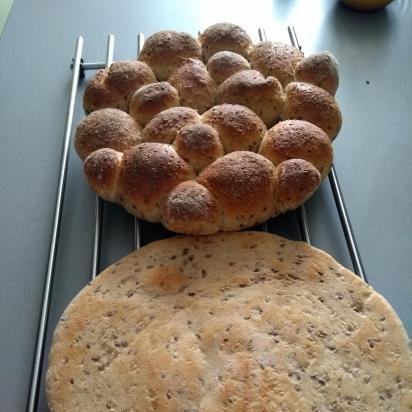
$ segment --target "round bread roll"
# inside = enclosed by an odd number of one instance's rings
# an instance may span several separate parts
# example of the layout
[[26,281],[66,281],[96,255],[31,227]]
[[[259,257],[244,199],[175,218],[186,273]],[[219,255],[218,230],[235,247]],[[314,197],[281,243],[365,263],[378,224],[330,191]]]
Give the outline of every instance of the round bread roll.
[[283,87],[294,80],[294,71],[296,64],[304,58],[304,54],[297,48],[286,44],[268,41],[264,41],[257,44],[253,47],[250,53],[249,58],[252,69],[260,71],[265,77],[270,76],[276,77],[279,80]]
[[289,159],[279,164],[276,168],[276,173],[275,177],[276,183],[275,213],[281,213],[295,209],[304,203],[313,193],[319,186],[321,181],[321,177],[319,172],[312,164],[305,160],[301,159]]
[[203,58],[206,63],[211,56],[220,51],[231,51],[241,55],[247,57],[252,44],[251,39],[244,29],[234,24],[228,23],[218,23],[209,27],[202,32],[198,39],[201,45]]
[[233,52],[227,51],[221,51],[216,53],[210,57],[207,63],[207,68],[210,74],[210,75],[217,84],[221,83],[229,77],[238,72],[244,70],[248,70],[251,68],[249,63],[244,57],[239,54]]
[[237,151],[226,155],[214,162],[203,170],[198,177],[198,182],[208,188],[215,199],[222,215],[221,230],[226,231],[239,230],[263,222],[272,216],[275,193],[274,170],[273,164],[264,157],[252,152],[244,151]]
[[91,80],[86,88],[83,101],[83,106],[86,113],[103,108],[110,107],[128,111],[128,107],[129,101],[134,92],[143,85],[155,82],[156,78],[152,70],[147,64],[137,61],[120,61],[112,63],[109,69],[105,69],[98,71],[94,78]]
[[159,82],[153,83],[141,87],[134,93],[130,101],[129,112],[143,127],[157,114],[166,109],[180,105],[179,95],[176,89],[168,82]]
[[119,91],[110,89],[107,85],[107,78],[109,70],[108,68],[99,70],[87,85],[83,97],[83,108],[85,113],[88,114],[94,111],[105,108],[116,108],[121,110],[125,110],[123,99]]
[[174,146],[177,152],[182,158],[184,160],[191,165],[196,173],[215,160],[224,155],[224,151],[217,132],[214,128],[206,124],[198,123],[194,123],[181,128],[174,142]]
[[187,58],[201,58],[201,52],[199,44],[190,34],[171,30],[166,30],[155,33],[146,39],[139,56],[139,60],[147,63],[153,69],[159,81],[167,80],[174,70],[181,65],[182,61]]
[[288,159],[303,159],[308,161],[317,168],[323,178],[327,175],[332,165],[333,159],[333,149],[328,135],[320,128],[308,122],[301,120],[286,120],[288,121],[279,122],[268,131],[261,142],[258,153],[264,156],[270,160],[276,165]]
[[222,104],[213,107],[202,115],[202,122],[208,124],[217,130],[221,141],[226,153],[245,150],[256,152],[260,142],[267,130],[266,126],[261,119],[251,110],[245,106],[233,104]]
[[178,90],[182,105],[193,108],[200,113],[202,113],[214,105],[216,85],[210,76],[204,63],[197,59],[186,59],[182,65],[174,71],[169,80],[172,85]]
[[175,140],[180,129],[187,125],[200,122],[200,116],[195,110],[185,107],[174,107],[163,111],[156,115],[146,126],[143,130],[142,140],[145,142],[171,143]]
[[203,235],[215,233],[220,230],[221,222],[221,218],[216,201],[206,187],[192,180],[181,183],[170,192],[166,200],[163,213],[163,223],[169,230],[182,233]]
[[111,64],[107,78],[107,84],[111,90],[115,90],[120,93],[123,99],[123,110],[127,111],[130,98],[134,93],[138,89],[144,85],[156,82],[156,78],[151,68],[146,63],[139,61],[119,61]]
[[75,148],[80,158],[83,160],[93,151],[103,148],[111,148],[121,152],[137,144],[141,141],[141,128],[133,117],[121,110],[108,108],[95,111],[83,118],[77,128],[74,140]]
[[276,78],[272,77],[265,78],[261,73],[255,70],[244,70],[233,75],[227,79],[218,87],[217,96],[217,103],[234,103],[243,105],[248,107],[261,117],[265,124],[269,127],[276,123],[278,119],[284,103],[282,86]]
[[142,219],[152,222],[159,222],[161,219],[161,211],[165,200],[171,190],[180,182],[195,178],[194,173],[191,167],[178,156],[172,146],[166,144],[156,143],[142,143],[132,148],[124,153],[118,183],[118,197],[121,204],[131,213]]
[[333,96],[334,96],[338,87],[339,83],[338,63],[335,57],[329,52],[324,52],[319,54],[314,54],[305,58],[298,63],[295,68],[295,78],[297,81],[310,83],[320,87],[327,91]]
[[268,233],[240,232],[195,237],[181,236],[151,243],[127,256],[105,270],[82,290],[67,307],[54,333],[46,378],[47,399],[51,412],[88,411],[196,411],[201,412],[242,411],[325,411],[366,412],[389,411],[408,412],[411,406],[412,355],[407,334],[394,310],[384,298],[327,254],[305,243],[292,241]]
[[87,156],[84,162],[84,172],[89,184],[96,193],[104,199],[113,202],[118,202],[118,188],[117,186],[119,174],[121,167],[121,162],[123,155],[121,152],[108,148],[103,148],[93,152]]
[[316,125],[325,131],[331,140],[334,140],[339,132],[342,124],[342,116],[338,105],[333,96],[321,88],[308,83],[298,82],[292,82],[287,86],[285,103],[281,113],[281,120],[292,119],[299,119],[308,121]]

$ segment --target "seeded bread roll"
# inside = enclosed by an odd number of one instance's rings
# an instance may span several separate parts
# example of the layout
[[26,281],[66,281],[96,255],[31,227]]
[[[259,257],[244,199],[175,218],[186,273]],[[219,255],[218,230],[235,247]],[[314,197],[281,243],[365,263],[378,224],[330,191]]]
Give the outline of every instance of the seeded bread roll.
[[156,83],[152,83],[141,87],[134,93],[130,101],[129,112],[142,126],[145,126],[154,116],[162,111],[172,107],[180,106],[180,101],[178,92],[169,82],[158,82]]
[[209,27],[200,34],[199,41],[201,45],[203,58],[206,63],[212,55],[220,51],[231,51],[239,54],[247,58],[252,42],[249,36],[244,29],[234,24],[228,23],[218,23]]
[[177,152],[182,158],[184,160],[191,165],[196,172],[198,172],[213,161],[224,155],[224,151],[217,132],[214,128],[206,124],[198,123],[185,126],[181,128],[174,142],[174,146]]
[[266,126],[260,118],[251,110],[245,106],[234,104],[222,104],[213,107],[201,116],[202,121],[216,129],[225,151],[225,153],[242,150],[257,151],[259,144],[267,130]]
[[312,123],[319,127],[326,132],[331,140],[335,139],[341,128],[342,120],[340,109],[335,99],[327,92],[321,88],[308,83],[298,82],[292,82],[287,86],[285,103],[281,113],[282,120],[291,119],[301,119]]
[[184,59],[189,58],[201,58],[201,52],[199,44],[190,34],[171,30],[166,30],[155,33],[146,39],[139,56],[139,60],[147,63],[153,69],[159,81],[167,80],[174,70],[181,65]]
[[255,70],[245,70],[237,73],[228,78],[218,87],[217,96],[217,103],[231,103],[240,104],[248,107],[261,117],[265,124],[269,127],[276,123],[278,119],[283,106],[283,90],[281,85],[277,79],[273,77],[269,77],[265,78],[261,73]]
[[321,177],[319,172],[312,164],[305,160],[301,159],[290,159],[280,163],[276,169],[276,173],[275,178],[276,184],[275,213],[282,213],[286,211],[295,209],[304,203],[320,185]]
[[208,189],[195,181],[191,180],[178,184],[169,194],[165,203],[163,214],[163,223],[169,230],[182,233],[203,235],[215,233],[219,231],[221,227],[221,216],[216,201]]
[[107,268],[81,291],[67,307],[54,333],[46,378],[46,389],[50,412],[129,411],[183,412],[288,411],[300,412],[331,411],[360,412],[411,411],[412,355],[407,334],[394,310],[384,298],[327,254],[303,242],[296,242],[262,232],[240,232],[201,236],[180,236],[150,243]]
[[86,88],[83,100],[83,106],[86,114],[98,109],[107,108],[117,108],[128,112],[128,107],[129,101],[134,92],[143,85],[155,82],[156,78],[152,70],[147,64],[137,61],[119,61],[113,63],[109,69],[103,69],[97,72]]
[[202,171],[198,178],[198,182],[208,188],[215,199],[222,214],[221,230],[226,231],[238,230],[266,221],[273,213],[273,200],[275,196],[274,167],[272,163],[262,156],[248,151],[237,151],[226,155],[217,160]]
[[210,76],[204,63],[197,59],[186,59],[179,68],[174,71],[168,81],[178,90],[182,105],[193,108],[201,114],[208,109],[213,106],[215,99],[216,86],[213,80]]
[[118,202],[118,187],[117,187],[123,153],[117,151],[109,148],[103,148],[93,152],[87,156],[84,162],[84,172],[89,184],[96,193],[103,198],[111,202]]
[[227,51],[218,52],[211,56],[207,63],[207,68],[210,74],[210,75],[217,84],[221,83],[229,77],[238,72],[244,70],[248,70],[251,68],[249,63],[244,57],[239,54],[233,52]]
[[265,77],[270,76],[276,77],[279,80],[283,87],[294,80],[294,70],[299,61],[300,61],[304,58],[304,54],[297,48],[286,44],[268,41],[264,41],[257,44],[253,47],[250,53],[249,58],[252,69],[260,71]]
[[95,111],[83,118],[77,128],[74,140],[75,148],[80,158],[83,160],[92,152],[101,148],[111,148],[121,152],[141,142],[141,127],[133,117],[121,110],[108,108]]
[[200,116],[195,110],[185,107],[177,107],[173,108],[167,109],[154,116],[153,118],[146,126],[143,131],[143,141],[146,142],[172,143],[176,138],[179,131],[184,126],[200,122]]
[[318,169],[323,179],[327,175],[331,167],[333,160],[333,149],[328,135],[320,128],[308,122],[300,120],[286,120],[288,121],[279,122],[268,131],[261,142],[258,153],[264,156],[270,160],[276,165],[288,159],[303,159],[308,161]]
[[327,91],[333,96],[334,96],[338,87],[339,83],[338,63],[335,57],[329,52],[324,52],[319,54],[314,54],[305,58],[298,63],[295,68],[295,77],[296,81],[311,83],[322,88]]
[[122,110],[124,110],[123,100],[120,93],[115,90],[110,89],[107,85],[107,78],[109,70],[107,69],[100,69],[95,75],[88,84],[83,95],[83,108],[85,113],[88,114],[96,110],[107,108],[116,108]]
[[152,222],[159,222],[161,219],[161,211],[167,196],[174,187],[181,182],[195,177],[194,173],[191,167],[179,157],[173,148],[169,145],[157,143],[142,143],[125,152],[123,157],[118,184],[118,197],[123,206],[131,213],[142,219]]
[[105,200],[118,202],[132,214],[147,221],[156,222],[161,222],[161,213],[165,199],[174,187],[181,182],[195,177],[193,169],[178,156],[172,146],[158,143],[142,143],[126,151],[122,154],[110,149],[102,149],[91,154],[86,159],[84,169],[88,182],[99,195]]

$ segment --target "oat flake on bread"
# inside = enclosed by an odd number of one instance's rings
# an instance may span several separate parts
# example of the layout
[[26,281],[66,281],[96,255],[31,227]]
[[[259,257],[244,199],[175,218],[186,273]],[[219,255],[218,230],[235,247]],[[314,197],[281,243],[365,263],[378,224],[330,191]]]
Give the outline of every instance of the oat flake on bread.
[[67,308],[54,334],[47,376],[47,394],[51,412],[92,411],[153,411],[194,412],[241,411],[260,412],[389,411],[406,412],[412,410],[412,359],[407,336],[396,314],[385,299],[325,253],[306,244],[264,233],[242,232],[199,237],[181,236],[152,243],[129,255],[107,269],[80,292]]

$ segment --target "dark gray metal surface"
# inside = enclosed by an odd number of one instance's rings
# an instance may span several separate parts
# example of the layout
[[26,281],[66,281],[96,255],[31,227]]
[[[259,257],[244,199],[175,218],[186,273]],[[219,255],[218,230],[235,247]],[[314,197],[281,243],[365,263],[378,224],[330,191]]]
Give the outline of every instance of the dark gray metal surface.
[[[268,38],[288,42],[287,25],[293,24],[306,54],[327,49],[333,52],[340,62],[341,83],[337,97],[344,116],[344,126],[335,144],[335,163],[347,207],[369,282],[391,302],[411,336],[412,332],[412,278],[411,274],[412,252],[412,186],[410,182],[412,174],[412,120],[411,116],[412,74],[407,68],[411,66],[412,11],[408,0],[396,0],[384,11],[368,14],[355,13],[327,0],[301,1],[263,1],[251,9],[239,2],[131,1],[103,3],[96,0],[65,2],[16,0],[0,43],[0,135],[0,411],[24,411],[26,406],[51,235],[61,153],[71,78],[69,68],[78,34],[85,37],[83,57],[89,62],[104,61],[107,37],[112,32],[116,37],[114,59],[133,58],[136,54],[136,36],[140,31],[146,35],[166,27],[195,33],[216,21],[232,21],[245,27],[257,42],[257,27],[265,27]],[[92,259],[94,212],[94,197],[84,181],[80,162],[71,147],[48,331],[46,343],[48,347],[52,330],[68,302],[89,279]],[[329,184],[326,180],[306,205],[312,244],[330,253],[345,266],[352,267]],[[134,248],[134,220],[118,207],[106,203],[104,209],[100,267],[104,268]],[[269,230],[290,238],[300,239],[296,213],[288,213],[285,217],[268,222]],[[142,245],[169,233],[159,226],[142,222]],[[79,97],[74,116],[76,124],[83,115]],[[39,411],[47,411],[43,388],[40,393]],[[84,88],[84,81],[79,90],[80,98]]]

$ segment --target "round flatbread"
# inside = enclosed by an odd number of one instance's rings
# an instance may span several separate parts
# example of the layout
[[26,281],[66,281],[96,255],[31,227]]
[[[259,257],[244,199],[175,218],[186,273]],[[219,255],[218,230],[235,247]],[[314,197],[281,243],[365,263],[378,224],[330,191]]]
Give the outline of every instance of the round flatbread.
[[55,332],[49,360],[47,392],[51,412],[90,411],[164,411],[183,412],[248,411],[252,412],[277,411],[312,412],[335,411],[389,411],[406,412],[412,409],[412,360],[407,336],[396,314],[384,298],[325,253],[306,244],[263,233],[242,232],[220,234],[204,237],[177,237],[152,243],[129,255],[107,269],[80,292],[67,308]]

